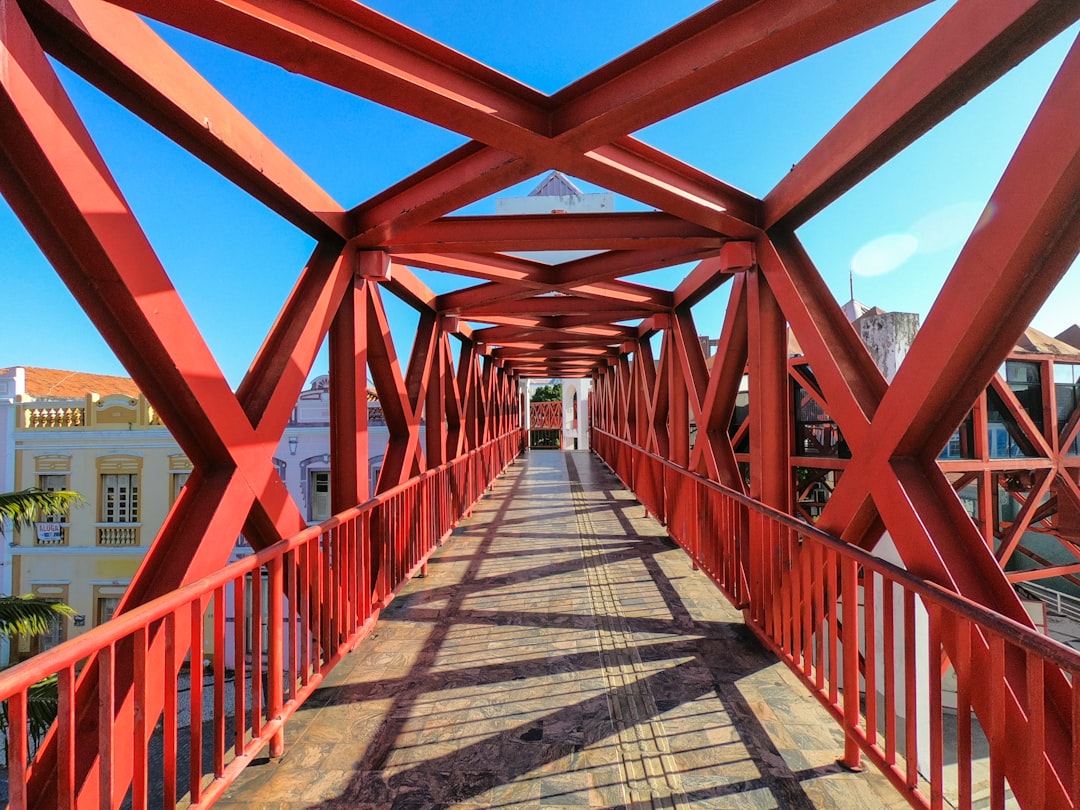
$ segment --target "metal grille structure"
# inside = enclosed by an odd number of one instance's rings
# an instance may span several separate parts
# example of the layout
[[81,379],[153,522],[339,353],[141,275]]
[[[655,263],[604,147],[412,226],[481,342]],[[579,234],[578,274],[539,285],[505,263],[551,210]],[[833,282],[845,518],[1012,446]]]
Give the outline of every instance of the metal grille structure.
[[[858,624],[856,580],[883,575],[863,556],[840,563],[834,542],[869,550],[888,534],[916,583],[910,601],[941,591],[974,614],[934,626],[934,649],[955,667],[964,697],[993,735],[994,766],[1024,807],[1074,807],[1080,784],[1076,739],[1080,702],[1061,662],[1002,639],[1032,625],[986,537],[972,521],[936,458],[1075,257],[1080,241],[1080,45],[1074,44],[987,204],[995,216],[970,236],[897,376],[887,385],[797,238],[795,230],[1080,17],[1075,0],[959,0],[762,199],[645,144],[634,133],[922,6],[924,0],[722,0],[556,93],[547,96],[351,0],[0,0],[0,191],[194,464],[194,471],[106,633],[87,634],[77,686],[74,658],[60,660],[61,720],[27,773],[22,758],[12,770],[14,806],[118,806],[132,784],[137,808],[145,799],[145,773],[109,741],[133,739],[141,747],[162,713],[175,743],[175,694],[161,685],[202,637],[200,616],[227,586],[219,571],[240,532],[259,551],[271,591],[297,606],[294,650],[307,679],[287,687],[271,674],[247,733],[278,744],[284,704],[310,687],[352,631],[370,619],[371,584],[392,588],[465,510],[476,492],[440,482],[472,463],[493,474],[520,448],[520,377],[593,377],[592,421],[608,461],[680,538],[719,532],[708,564],[760,628],[793,611],[835,640]],[[318,243],[244,380],[232,391],[64,89],[49,56],[97,86]],[[349,210],[324,191],[157,35],[139,14],[464,136],[467,143]],[[364,528],[309,530],[273,466],[272,454],[324,338],[331,348],[332,510]],[[825,544],[811,554],[787,516],[795,510],[787,329],[791,328],[813,373],[799,382],[835,424],[850,458],[815,516]],[[450,217],[454,211],[552,167],[642,203],[646,213]],[[877,743],[856,710],[860,659],[853,641],[843,650],[846,680],[825,688],[849,734],[848,764]],[[367,488],[366,374],[371,373],[391,437],[380,476],[378,504],[360,507]],[[690,308],[725,285],[730,291],[717,361],[708,368]],[[404,367],[390,337],[383,293],[395,294],[420,312],[415,345]],[[664,492],[691,485],[724,492],[701,501],[754,525],[748,530],[667,507]],[[645,286],[623,277],[690,261],[695,267],[673,290]],[[409,267],[458,274],[482,283],[436,296]],[[8,672],[12,735],[25,733],[25,684]],[[360,586],[331,578],[334,559],[366,556]],[[549,250],[600,251],[556,266],[510,255]],[[417,549],[395,528],[408,512],[432,523]],[[749,406],[737,431],[730,431],[744,373],[749,375]],[[805,627],[775,643],[804,663]],[[1060,493],[1080,501],[1076,469],[1062,465]],[[993,631],[979,624],[982,609],[1006,622]],[[797,561],[805,590],[780,575]],[[283,604],[273,597],[269,625],[281,628]],[[835,434],[811,433],[822,449],[837,445]],[[399,556],[370,552],[393,537]],[[224,779],[223,736],[213,757]],[[901,673],[914,679],[916,663],[905,657]],[[251,755],[240,738],[235,768]],[[450,336],[462,344],[456,366]]]

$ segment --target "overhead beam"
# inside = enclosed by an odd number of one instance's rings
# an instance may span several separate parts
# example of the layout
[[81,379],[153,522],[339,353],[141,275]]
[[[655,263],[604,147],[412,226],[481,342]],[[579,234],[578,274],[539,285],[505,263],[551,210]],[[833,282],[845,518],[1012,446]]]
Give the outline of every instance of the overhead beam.
[[525,136],[548,131],[548,97],[446,46],[351,0],[321,0],[318,4],[296,0],[174,0],[166,4],[147,0],[114,0],[118,5],[300,74],[482,142],[512,148]]
[[926,4],[929,0],[865,0],[843,4],[822,0],[794,4],[785,0],[759,0],[755,2],[717,2],[562,90],[552,98],[555,108],[552,118],[552,134],[585,150],[660,121]]
[[765,198],[765,226],[794,230],[937,124],[1062,30],[1080,18],[1080,6],[1068,0],[1019,0],[989,4],[976,0],[962,0],[942,17],[807,155],[792,168]]
[[491,282],[440,295],[435,302],[435,306],[441,313],[469,317],[478,311],[487,311],[505,314],[510,310],[494,310],[493,307],[507,303],[541,299],[536,297],[538,292],[557,291],[605,302],[617,302],[627,305],[633,305],[659,311],[671,308],[672,294],[666,291],[622,281],[605,281],[584,285],[562,284],[548,284],[531,281],[527,283],[510,284]]
[[691,250],[720,248],[725,240],[724,235],[660,211],[646,212],[485,216],[459,216],[443,218],[392,236],[384,241],[384,246],[398,251],[419,252],[479,253],[569,250],[652,250],[672,248]]
[[654,312],[652,308],[628,305],[624,302],[565,295],[559,295],[504,302],[495,308],[481,305],[461,311],[461,317],[483,320],[484,315],[489,313],[497,315],[506,314],[548,315],[603,313],[605,318],[612,321],[629,320],[646,316]]
[[214,169],[317,240],[342,236],[347,232],[346,214],[340,205],[262,133],[135,14],[106,3],[83,0],[42,0],[24,4],[29,22],[48,53]]

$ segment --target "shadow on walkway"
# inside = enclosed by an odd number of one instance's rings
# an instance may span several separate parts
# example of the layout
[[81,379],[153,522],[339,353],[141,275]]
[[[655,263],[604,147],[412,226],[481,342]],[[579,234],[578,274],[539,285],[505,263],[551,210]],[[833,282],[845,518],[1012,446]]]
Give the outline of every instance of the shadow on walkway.
[[840,731],[786,669],[764,650],[712,584],[702,576],[594,457],[583,453],[537,454],[514,464],[430,564],[428,577],[412,581],[381,616],[378,626],[289,724],[286,756],[250,766],[218,806],[271,808],[592,807],[905,807],[882,776],[844,773],[833,763],[843,746]]

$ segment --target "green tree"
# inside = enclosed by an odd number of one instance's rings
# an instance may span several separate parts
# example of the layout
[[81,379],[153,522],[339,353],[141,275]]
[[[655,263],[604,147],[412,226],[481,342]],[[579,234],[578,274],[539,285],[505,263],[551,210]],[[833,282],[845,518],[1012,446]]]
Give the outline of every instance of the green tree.
[[[47,491],[34,487],[15,492],[0,493],[0,518],[10,519],[15,525],[30,526],[38,514],[64,514],[73,506],[83,502],[83,498],[79,493],[71,491]],[[0,535],[3,535],[3,524],[0,522]]]
[[556,383],[536,387],[530,401],[533,402],[549,402],[562,400],[562,383]]
[[[54,623],[66,620],[76,612],[66,604],[27,594],[20,596],[0,596],[0,636],[9,639],[15,636],[39,636],[48,632]],[[16,492],[0,493],[0,536],[3,536],[4,519],[11,520],[16,526],[31,526],[38,515],[66,514],[72,506],[83,502],[82,496],[72,491],[48,492],[35,487]],[[35,741],[42,738],[56,718],[58,703],[57,676],[52,676],[35,684],[28,689],[27,712],[28,730]],[[0,730],[6,730],[8,721],[6,701],[0,708]]]

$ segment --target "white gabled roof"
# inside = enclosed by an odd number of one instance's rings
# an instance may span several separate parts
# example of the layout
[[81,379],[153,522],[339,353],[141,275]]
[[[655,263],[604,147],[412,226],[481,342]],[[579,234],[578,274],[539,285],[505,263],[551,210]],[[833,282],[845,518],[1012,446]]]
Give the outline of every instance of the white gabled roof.
[[559,171],[553,171],[527,196],[534,197],[542,196],[559,197],[572,196],[579,197],[584,193]]

